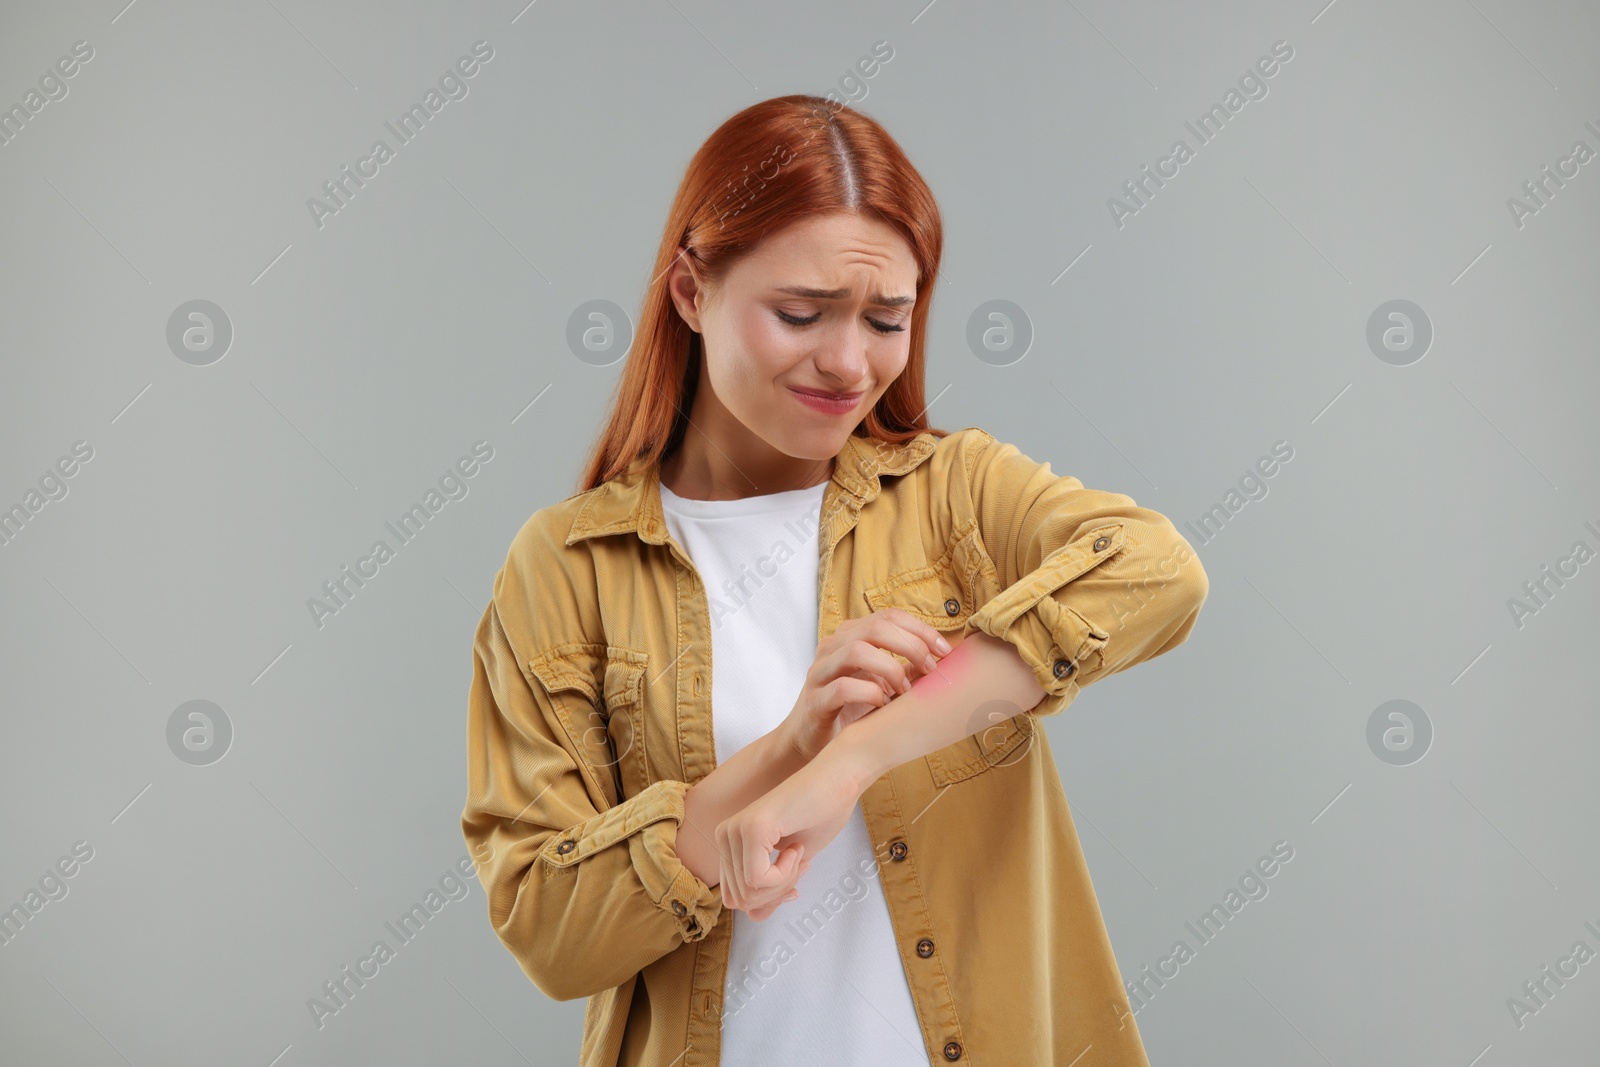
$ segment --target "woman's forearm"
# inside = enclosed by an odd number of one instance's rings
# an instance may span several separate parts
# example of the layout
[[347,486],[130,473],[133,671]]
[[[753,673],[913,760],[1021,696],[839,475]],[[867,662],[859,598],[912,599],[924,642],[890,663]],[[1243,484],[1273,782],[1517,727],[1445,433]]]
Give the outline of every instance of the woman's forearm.
[[918,677],[909,691],[843,729],[816,758],[843,761],[864,790],[890,769],[990,728],[1020,712],[1035,707],[1046,693],[1012,644],[979,631],[956,643],[954,650],[938,662],[937,671]]
[[677,845],[680,861],[709,888],[720,884],[721,866],[715,843],[715,828],[726,818],[736,813],[797,771],[805,762],[780,731],[775,730],[746,745],[685,792],[684,818],[677,835]]
[[[1016,713],[1035,706],[1046,694],[1012,644],[979,631],[964,640],[952,636],[954,649],[939,662],[936,671],[917,677],[909,691],[841,730],[816,759],[840,762],[864,788],[892,768],[991,727]],[[720,884],[721,863],[715,844],[715,827],[806,765],[781,732],[774,731],[745,746],[685,793],[683,822],[677,836],[679,860],[708,887]]]

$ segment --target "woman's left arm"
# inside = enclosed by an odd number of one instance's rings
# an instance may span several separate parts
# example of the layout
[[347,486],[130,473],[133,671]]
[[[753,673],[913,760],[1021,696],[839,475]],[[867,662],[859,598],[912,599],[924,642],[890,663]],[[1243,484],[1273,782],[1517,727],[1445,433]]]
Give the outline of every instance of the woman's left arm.
[[967,476],[950,481],[955,516],[974,523],[1003,590],[975,610],[964,623],[963,633],[981,632],[1012,643],[1047,694],[1031,711],[1036,717],[1060,714],[1087,686],[1168,652],[1188,639],[1208,594],[1209,580],[1193,548],[1164,514],[1141,506],[1125,494],[1085,488],[1076,477],[1057,474],[1011,445],[973,427],[962,439],[956,461]]
[[952,640],[965,636],[934,673],[918,679],[912,690],[845,728],[811,763],[717,828],[725,870],[722,881],[724,904],[741,908],[738,886],[775,884],[782,879],[770,862],[770,852],[798,841],[812,857],[840,832],[863,791],[887,770],[995,726],[1025,710],[1037,716],[1059,714],[1089,684],[1166,653],[1188,639],[1210,586],[1199,559],[1169,519],[1122,494],[1087,489],[1074,477],[1061,475],[979,430],[964,441],[956,460],[965,476],[951,482],[956,514],[976,526],[1003,590],[972,613]]

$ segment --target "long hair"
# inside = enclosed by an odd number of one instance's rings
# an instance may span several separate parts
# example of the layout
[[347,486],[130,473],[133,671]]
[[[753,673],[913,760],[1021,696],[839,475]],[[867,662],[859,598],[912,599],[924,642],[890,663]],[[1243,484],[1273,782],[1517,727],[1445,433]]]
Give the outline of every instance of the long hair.
[[635,460],[659,461],[682,441],[699,376],[700,338],[679,315],[668,291],[667,275],[682,246],[707,284],[716,286],[736,262],[769,235],[807,218],[847,211],[878,219],[896,229],[909,245],[917,265],[916,301],[909,325],[909,358],[904,368],[852,433],[899,444],[923,432],[948,433],[926,425],[924,346],[931,299],[923,299],[937,277],[942,250],[942,223],[934,195],[898,144],[878,122],[847,105],[818,96],[797,94],[772,98],[744,108],[715,130],[691,159],[667,217],[651,280],[643,298],[638,331],[611,398],[606,426],[590,453],[577,491],[587,491],[625,472]]

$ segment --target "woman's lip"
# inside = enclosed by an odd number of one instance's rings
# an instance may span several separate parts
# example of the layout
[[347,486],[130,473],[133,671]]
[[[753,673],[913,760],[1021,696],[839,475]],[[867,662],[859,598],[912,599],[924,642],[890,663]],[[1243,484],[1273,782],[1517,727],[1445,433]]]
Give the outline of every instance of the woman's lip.
[[860,392],[839,394],[823,392],[795,387],[789,387],[795,392],[830,400],[838,400],[838,401],[859,399],[864,394]]

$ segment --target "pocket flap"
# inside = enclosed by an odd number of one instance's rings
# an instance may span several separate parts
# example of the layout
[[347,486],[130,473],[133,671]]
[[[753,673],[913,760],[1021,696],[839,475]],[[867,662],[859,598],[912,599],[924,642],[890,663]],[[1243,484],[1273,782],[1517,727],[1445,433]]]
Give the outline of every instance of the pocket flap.
[[956,743],[927,756],[935,785],[941,788],[998,767],[1009,766],[1020,761],[1027,756],[1037,724],[1034,716],[1028,712],[1022,712],[999,722]]
[[602,702],[608,715],[614,708],[637,704],[641,696],[648,655],[641,651],[615,646],[605,646],[606,664],[603,679]]
[[605,644],[570,642],[551,646],[532,658],[527,665],[528,672],[551,694],[566,690],[575,690],[583,693],[591,703],[599,703],[600,694],[598,686],[599,666],[607,648]]
[[940,570],[933,567],[925,567],[896,576],[864,592],[874,612],[889,607],[901,609],[940,630],[946,630],[962,626],[975,609],[971,598],[949,569]]

